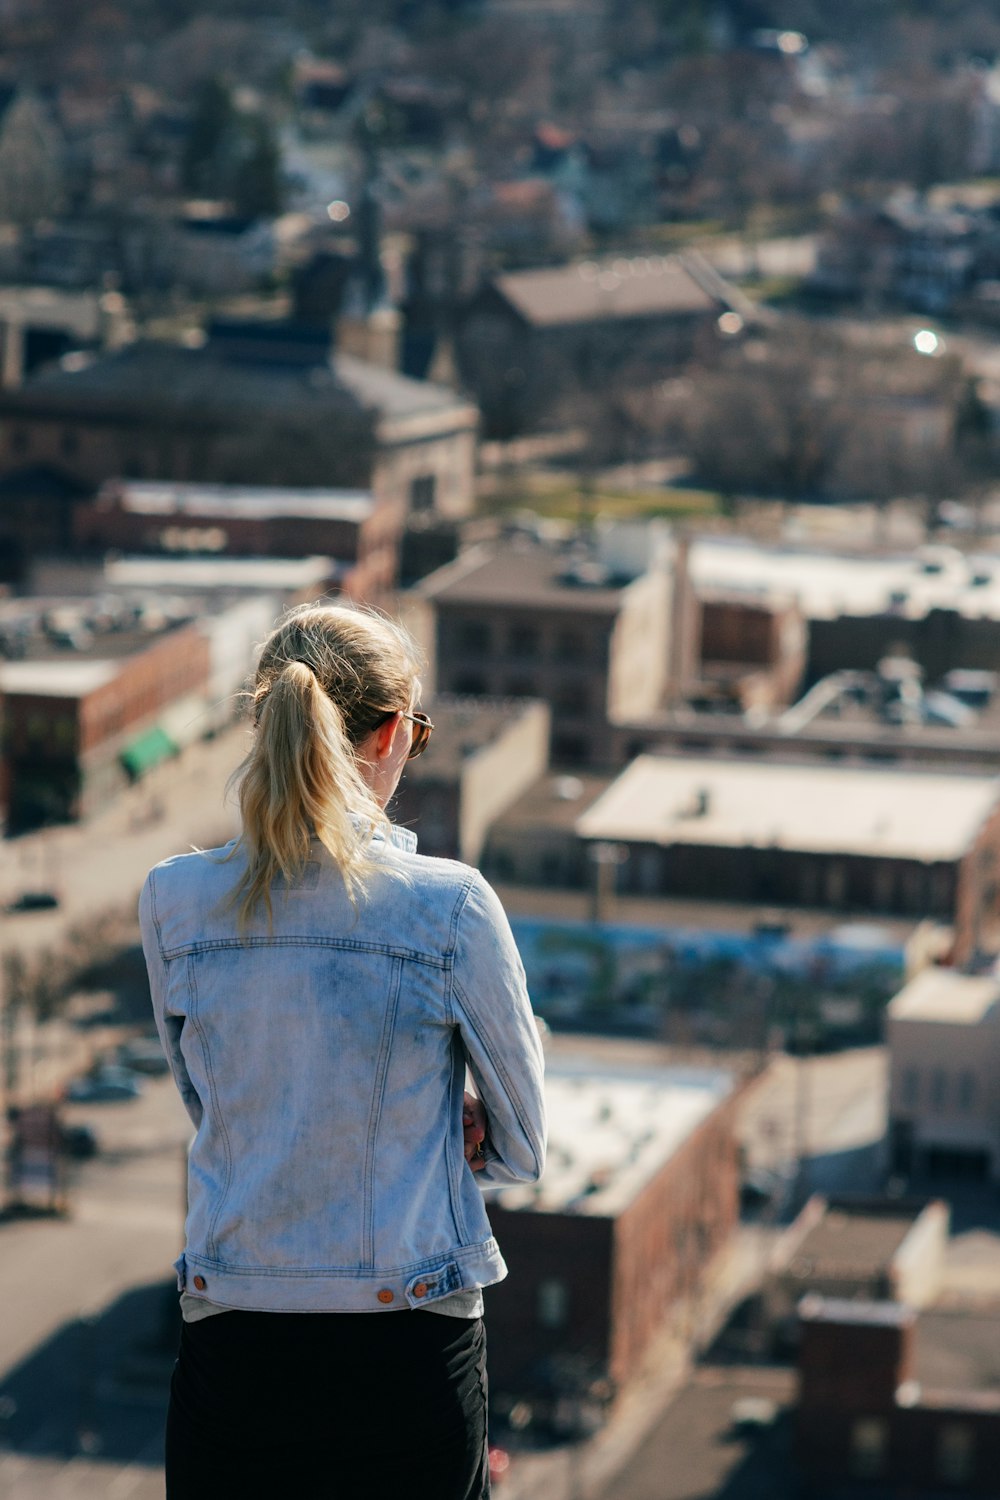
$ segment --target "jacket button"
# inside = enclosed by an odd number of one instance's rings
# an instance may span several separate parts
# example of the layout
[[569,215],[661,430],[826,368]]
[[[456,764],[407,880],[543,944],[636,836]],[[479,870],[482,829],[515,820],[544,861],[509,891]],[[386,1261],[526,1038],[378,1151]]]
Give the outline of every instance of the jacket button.
[[384,1304],[390,1304],[394,1299],[394,1295],[391,1289],[382,1289],[377,1292],[377,1297],[380,1302]]
[[413,1288],[413,1293],[415,1297],[422,1298],[427,1294],[428,1288],[427,1283],[422,1281],[415,1284]]
[[204,1291],[207,1284],[205,1278],[199,1274],[194,1276],[193,1281],[194,1287],[199,1291]]

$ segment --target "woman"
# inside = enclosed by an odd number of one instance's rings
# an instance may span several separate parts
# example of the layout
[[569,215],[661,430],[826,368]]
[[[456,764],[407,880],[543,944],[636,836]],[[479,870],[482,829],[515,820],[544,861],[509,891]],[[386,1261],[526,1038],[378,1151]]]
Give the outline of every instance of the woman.
[[[475,1500],[488,1493],[482,1288],[507,1274],[478,1188],[539,1178],[545,1153],[541,1055],[520,963],[501,905],[478,872],[459,863],[417,856],[414,835],[391,827],[384,812],[408,759],[424,750],[433,725],[418,710],[418,659],[408,635],[385,618],[353,609],[318,605],[297,610],[280,623],[263,647],[253,689],[254,743],[237,776],[243,832],[223,849],[171,858],[150,872],[139,905],[156,1022],[196,1133],[190,1154],[186,1246],[177,1263],[184,1321],[167,1425],[168,1500],[257,1496]],[[485,1134],[462,1101],[468,1068],[485,1111]]]

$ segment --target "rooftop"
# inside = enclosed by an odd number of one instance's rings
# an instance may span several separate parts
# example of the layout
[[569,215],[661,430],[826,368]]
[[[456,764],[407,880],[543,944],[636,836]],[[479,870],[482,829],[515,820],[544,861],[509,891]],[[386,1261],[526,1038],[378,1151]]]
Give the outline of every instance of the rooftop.
[[695,844],[707,846],[773,848],[933,861],[954,860],[965,854],[1000,795],[1000,781],[996,777],[893,768],[738,762],[694,757],[657,757],[645,755],[635,759],[576,824],[581,838],[662,845]]
[[968,556],[950,547],[927,547],[910,554],[877,556],[809,550],[787,546],[765,546],[735,538],[700,537],[690,546],[689,571],[698,594],[737,591],[762,600],[786,601],[795,598],[809,619],[832,619],[844,615],[894,614],[902,618],[921,619],[933,609],[952,610],[968,618],[1000,618],[1000,558],[994,555]]
[[977,1025],[989,1018],[1000,1019],[1000,980],[994,975],[970,975],[946,968],[929,966],[916,975],[894,998],[890,1004],[888,1014],[893,1021],[916,1021],[936,1024]]
[[565,774],[547,772],[498,819],[504,829],[526,834],[551,829],[573,830],[582,812],[591,806],[609,786],[611,778],[586,772]]
[[712,314],[730,305],[732,295],[719,276],[693,257],[655,255],[582,262],[571,265],[519,271],[496,277],[495,288],[529,323],[541,327],[673,314]]
[[104,567],[104,581],[113,588],[171,589],[209,591],[217,589],[262,590],[312,590],[318,595],[324,592],[343,567],[334,560],[318,556],[290,559],[194,556],[190,557],[157,556],[115,558],[107,560]]
[[116,481],[104,489],[97,502],[110,501],[133,513],[163,516],[188,516],[256,519],[277,518],[305,518],[348,521],[360,524],[373,513],[375,507],[371,492],[333,489],[250,486],[162,481]]
[[151,411],[182,417],[186,422],[240,409],[307,415],[310,411],[372,411],[387,420],[453,415],[472,425],[476,410],[452,390],[404,376],[338,352],[308,365],[225,357],[225,353],[209,347],[184,347],[163,342],[139,341],[115,352],[80,361],[47,366],[30,376],[22,387],[4,394],[9,409],[42,410],[90,407],[124,414]]
[[914,1326],[917,1314],[914,1309],[906,1305],[889,1301],[858,1300],[842,1298],[827,1298],[811,1292],[805,1296],[799,1305],[799,1314],[802,1319],[809,1322],[826,1322],[859,1326],[904,1327]]
[[736,1087],[735,1075],[721,1070],[615,1064],[590,1057],[552,1056],[547,1057],[546,1094],[549,1117],[549,1144],[546,1171],[539,1185],[501,1189],[497,1200],[505,1209],[612,1217],[620,1213]]
[[635,578],[617,578],[598,562],[578,561],[573,555],[518,536],[499,549],[484,543],[466,550],[459,557],[417,584],[413,592],[438,603],[518,607],[613,616],[620,610],[623,591]]
[[797,1244],[784,1273],[808,1282],[811,1278],[866,1278],[886,1270],[910,1233],[925,1206],[921,1203],[910,1207],[840,1202],[835,1200],[829,1203]]
[[46,661],[0,662],[0,692],[11,695],[64,698],[77,698],[94,691],[114,678],[119,668],[119,662],[106,660],[50,660]]
[[428,753],[410,762],[405,772],[409,782],[451,781],[457,777],[465,761],[482,749],[495,743],[511,725],[528,713],[538,712],[537,700],[473,697],[441,693],[424,706],[436,726]]

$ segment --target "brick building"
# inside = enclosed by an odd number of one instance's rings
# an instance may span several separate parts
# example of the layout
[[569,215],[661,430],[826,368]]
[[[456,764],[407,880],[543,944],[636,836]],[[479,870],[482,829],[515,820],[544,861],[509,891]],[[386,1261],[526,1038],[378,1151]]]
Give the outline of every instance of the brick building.
[[887,1301],[848,1301],[809,1295],[800,1304],[799,1399],[796,1420],[796,1446],[799,1469],[811,1496],[828,1497],[875,1495],[891,1500],[936,1500],[947,1493],[996,1497],[1000,1457],[1000,1391],[933,1388],[917,1380],[918,1315],[912,1307]]
[[268,631],[281,603],[277,593],[232,591],[173,597],[167,607],[130,594],[109,592],[80,599],[15,601],[0,610],[0,633],[5,651],[19,659],[0,661],[0,712],[3,724],[0,789],[10,831],[83,817],[112,800],[122,789],[192,741],[233,720],[241,705],[240,694],[252,665],[255,645]]
[[934,680],[959,667],[995,670],[1000,648],[1000,567],[984,555],[966,556],[952,547],[928,546],[914,552],[884,555],[788,546],[765,546],[740,539],[701,536],[690,545],[690,575],[699,598],[723,589],[759,602],[796,600],[809,626],[807,677],[810,682],[843,668],[873,670],[883,657],[904,651]]
[[939,1293],[944,1254],[949,1232],[949,1207],[942,1200],[904,1199],[850,1195],[827,1197],[813,1194],[773,1248],[763,1295],[767,1320],[779,1338],[786,1330],[793,1329],[803,1296],[810,1294],[839,1299],[904,1302],[913,1308],[930,1305]]
[[579,819],[575,831],[586,842],[614,843],[622,848],[617,887],[624,892],[829,908],[890,916],[933,917],[954,927],[953,961],[963,963],[1000,937],[1000,782],[993,776],[881,768],[725,761],[683,756],[639,756]]
[[9,827],[16,829],[83,816],[113,797],[116,791],[157,761],[179,749],[157,722],[164,709],[187,697],[204,697],[209,679],[209,643],[193,622],[178,625],[153,643],[121,640],[112,643],[122,654],[112,657],[13,661],[0,665],[0,696],[4,726],[4,765]]
[[687,254],[551,266],[499,275],[483,286],[462,315],[456,337],[457,362],[466,386],[476,394],[489,435],[505,437],[540,424],[561,400],[578,392],[603,390],[611,380],[645,386],[683,368],[695,355],[708,353],[719,340],[718,318],[743,300],[700,255]]
[[456,859],[478,866],[489,827],[544,771],[547,764],[550,723],[548,707],[539,701],[459,698],[441,695],[422,703],[436,727],[429,751],[407,767],[392,804],[393,821],[414,829],[418,836],[422,854]]
[[740,712],[769,712],[792,701],[805,672],[808,646],[808,631],[799,606],[792,600],[753,601],[738,595],[708,592],[700,596],[700,681],[693,689],[694,698],[707,697],[710,706],[736,707]]
[[550,1138],[546,1175],[537,1187],[504,1189],[489,1198],[490,1216],[511,1271],[510,1279],[488,1292],[491,1347],[491,1382],[498,1393],[548,1392],[553,1398],[583,1396],[595,1380],[621,1387],[633,1376],[650,1341],[671,1311],[697,1292],[706,1265],[731,1234],[738,1216],[738,1160],[733,1119],[738,1087],[730,1073],[678,1068],[613,1066],[555,1055],[546,1063]]
[[343,489],[370,493],[377,507],[389,506],[400,529],[409,514],[455,518],[471,511],[478,412],[475,407],[448,389],[405,377],[332,349],[330,332],[281,323],[218,323],[198,348],[143,341],[75,364],[41,368],[17,388],[0,392],[0,477],[41,464],[93,488],[116,478]]
[[672,605],[675,571],[665,539],[652,530],[599,532],[595,545],[571,544],[562,548],[518,536],[502,547],[484,544],[471,549],[415,586],[414,596],[434,608],[437,688],[453,694],[537,698],[549,703],[552,715],[551,757],[556,764],[600,766],[614,764],[614,722],[637,718],[661,708],[671,692],[673,663]]
[[397,577],[400,525],[391,507],[377,505],[369,492],[118,480],[104,485],[93,503],[80,504],[76,511],[76,540],[84,549],[115,550],[133,553],[205,553],[241,557],[297,558],[320,555],[337,561],[339,588],[354,597],[373,601],[385,595]]

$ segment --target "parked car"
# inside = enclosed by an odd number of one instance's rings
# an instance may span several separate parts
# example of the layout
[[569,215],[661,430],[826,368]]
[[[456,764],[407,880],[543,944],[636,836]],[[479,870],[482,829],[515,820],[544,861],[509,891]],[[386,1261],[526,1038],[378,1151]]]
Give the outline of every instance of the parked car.
[[89,1160],[98,1153],[99,1147],[96,1134],[89,1126],[82,1124],[62,1125],[60,1135],[60,1147],[62,1154],[74,1160]]
[[158,1037],[140,1037],[124,1042],[118,1047],[116,1055],[118,1063],[124,1067],[138,1073],[153,1076],[165,1075],[170,1069]]
[[59,896],[54,892],[49,890],[30,890],[23,892],[5,908],[10,913],[55,909],[60,906]]
[[72,1102],[122,1102],[138,1098],[142,1092],[142,1081],[127,1068],[111,1064],[104,1064],[85,1076],[72,1081],[66,1089],[66,1099]]

